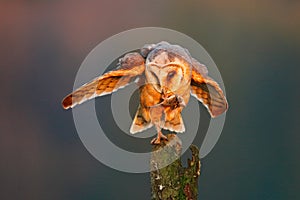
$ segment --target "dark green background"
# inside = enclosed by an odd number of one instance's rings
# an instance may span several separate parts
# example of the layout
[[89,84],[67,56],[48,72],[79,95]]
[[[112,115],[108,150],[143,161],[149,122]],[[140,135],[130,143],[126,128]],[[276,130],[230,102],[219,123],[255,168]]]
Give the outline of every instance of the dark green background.
[[[38,0],[25,1],[0,1],[0,87],[1,91],[0,116],[0,199],[140,199],[150,199],[149,174],[126,174],[106,167],[92,157],[82,144],[76,132],[71,111],[64,111],[60,105],[61,99],[71,91],[76,73],[85,56],[100,42],[115,34],[128,29],[147,26],[154,26],[170,28],[187,34],[204,46],[216,63],[223,77],[230,106],[222,135],[212,152],[202,160],[202,172],[199,182],[199,200],[217,200],[221,199],[238,200],[267,200],[293,200],[300,199],[299,123],[300,23],[300,1],[269,0],[187,1],[172,0],[150,1],[56,1]],[[101,108],[101,101],[96,105]],[[195,144],[202,143],[196,139]]]

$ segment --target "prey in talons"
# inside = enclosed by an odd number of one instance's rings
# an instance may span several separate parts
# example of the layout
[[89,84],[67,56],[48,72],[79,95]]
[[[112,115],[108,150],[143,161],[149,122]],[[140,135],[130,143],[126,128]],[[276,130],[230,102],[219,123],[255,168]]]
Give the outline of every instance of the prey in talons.
[[165,127],[165,123],[166,121],[170,121],[170,119],[167,119],[166,116],[169,116],[168,112],[172,111],[180,107],[185,107],[185,102],[184,104],[183,98],[173,94],[172,96],[164,94],[162,96],[162,102],[159,103],[150,107],[150,117],[156,129],[157,133],[157,137],[151,140],[151,144],[155,144],[156,145],[160,144],[162,139],[163,140],[168,141],[167,137],[162,133],[162,127]]

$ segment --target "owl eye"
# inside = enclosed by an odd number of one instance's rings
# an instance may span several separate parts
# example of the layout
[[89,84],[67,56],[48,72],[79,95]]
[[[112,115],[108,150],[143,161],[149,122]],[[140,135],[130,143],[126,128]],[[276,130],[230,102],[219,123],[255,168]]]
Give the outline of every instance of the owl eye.
[[173,77],[174,77],[174,76],[176,73],[176,71],[172,71],[168,73],[167,78],[170,79]]

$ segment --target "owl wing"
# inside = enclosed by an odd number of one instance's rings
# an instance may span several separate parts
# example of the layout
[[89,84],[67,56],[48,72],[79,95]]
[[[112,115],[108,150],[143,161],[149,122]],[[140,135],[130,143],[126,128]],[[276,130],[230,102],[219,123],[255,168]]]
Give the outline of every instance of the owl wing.
[[228,109],[228,104],[226,98],[223,93],[217,82],[216,82],[211,78],[207,75],[208,73],[206,66],[198,62],[197,60],[193,59],[192,79],[191,82],[191,94],[199,100],[207,108],[209,112],[212,117],[217,117]]
[[120,68],[116,70],[107,73],[101,76],[96,78],[88,83],[85,84],[76,90],[72,93],[68,95],[63,99],[62,104],[63,108],[66,109],[71,108],[78,104],[80,104],[88,100],[98,96],[102,96],[113,92],[119,89],[124,87],[135,80],[138,76],[143,74],[145,69],[145,59],[138,53],[127,53],[120,61]]

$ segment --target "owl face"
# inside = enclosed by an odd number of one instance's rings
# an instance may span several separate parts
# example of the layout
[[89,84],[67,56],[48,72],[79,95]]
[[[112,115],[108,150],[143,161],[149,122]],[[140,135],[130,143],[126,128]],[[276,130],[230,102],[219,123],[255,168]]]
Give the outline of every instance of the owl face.
[[164,50],[160,50],[156,51],[153,51],[148,57],[146,61],[146,65],[145,74],[147,82],[153,85],[153,86],[159,93],[164,94],[171,94],[175,93],[178,89],[182,88],[182,86],[190,84],[191,74],[191,68],[188,62],[182,58],[176,55],[172,52]]

